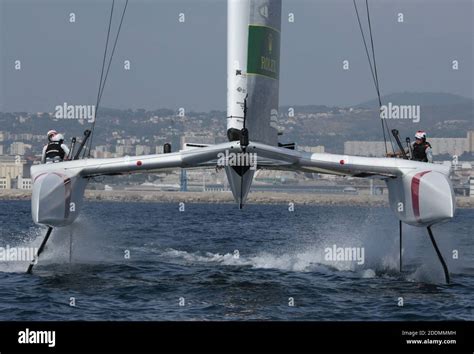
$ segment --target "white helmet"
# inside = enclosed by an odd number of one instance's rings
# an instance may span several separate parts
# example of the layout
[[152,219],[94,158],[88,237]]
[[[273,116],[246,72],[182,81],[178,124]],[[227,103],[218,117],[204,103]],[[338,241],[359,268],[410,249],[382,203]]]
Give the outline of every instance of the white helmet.
[[426,139],[426,135],[425,131],[420,130],[416,132],[415,137],[417,139]]
[[49,139],[50,139],[55,135],[57,134],[57,131],[53,130],[49,130],[47,133],[48,140]]
[[58,133],[54,135],[51,139],[51,141],[55,142],[64,141],[64,136],[62,134]]

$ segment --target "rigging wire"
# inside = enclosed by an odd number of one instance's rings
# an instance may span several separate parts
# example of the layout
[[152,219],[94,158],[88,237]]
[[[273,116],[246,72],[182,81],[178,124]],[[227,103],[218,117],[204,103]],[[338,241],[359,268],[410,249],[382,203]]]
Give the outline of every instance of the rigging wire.
[[381,105],[380,93],[378,75],[375,57],[375,53],[373,39],[371,23],[370,16],[369,8],[368,4],[368,0],[366,0],[366,4],[367,18],[369,31],[370,37],[372,54],[373,64],[373,68],[375,76],[376,84],[376,88],[379,100],[379,103],[381,107]]
[[94,115],[94,121],[92,122],[91,133],[88,145],[89,145],[88,149],[85,149],[83,156],[84,157],[87,150],[88,150],[88,157],[91,156],[93,136],[94,132],[97,115],[107,79],[113,58],[118,40],[129,0],[127,0],[123,9],[119,25],[112,49],[107,66],[107,69],[104,77],[104,72],[107,53],[109,45],[109,40],[115,0],[112,0],[111,12],[110,15],[109,24],[105,47],[100,79],[99,88],[97,96],[96,107]]
[[353,0],[353,2],[355,9],[358,21],[358,22],[362,37],[366,53],[370,68],[370,71],[377,91],[378,91],[376,78],[375,77],[372,64],[369,53],[368,48],[366,41],[359,14],[357,6],[355,0]]
[[111,55],[109,61],[101,92],[100,91],[99,102],[100,103],[105,86],[106,81],[108,76],[112,61],[113,58],[120,33],[123,22],[124,17],[128,4],[128,0],[126,0],[126,1],[122,14],[121,18],[116,37],[114,43]]
[[[370,13],[369,9],[368,0],[366,0],[366,7],[368,23],[371,42],[372,53],[373,59],[373,64],[376,82],[377,84],[377,91],[379,103],[379,108],[383,107],[382,106],[381,98],[379,81],[378,76],[375,53],[372,30],[370,17]],[[392,139],[391,140],[390,130],[388,125],[388,121],[384,120],[382,121],[385,123],[385,127],[387,130],[387,132],[392,149],[392,152],[396,152],[395,151]]]
[[[369,64],[370,69],[374,84],[377,94],[379,106],[379,113],[382,106],[381,96],[380,91],[377,68],[376,66],[375,53],[370,18],[370,14],[368,4],[368,0],[366,0],[366,5],[370,37],[371,44],[372,60],[370,56],[367,43],[361,21],[357,5],[355,0],[353,2],[359,26],[367,57]],[[386,135],[388,135],[391,146],[394,152],[394,148],[392,140],[390,136],[388,124],[385,120],[380,117],[381,121],[383,135],[384,141],[384,146],[386,154],[388,154],[387,143],[387,139]]]
[[[91,130],[91,134],[89,144],[91,140],[92,142],[92,136],[95,128],[95,124],[96,120],[98,107],[99,103],[101,88],[103,79],[103,75],[106,61],[109,40],[113,16],[114,6],[115,0],[112,0],[112,2],[109,19],[108,29],[106,39],[106,45],[105,45],[103,58],[100,78],[98,91],[97,94],[96,103],[94,113],[94,119],[92,123]],[[84,150],[82,158],[84,158],[88,147],[86,146]],[[90,156],[90,152],[91,148],[89,148],[89,158]]]

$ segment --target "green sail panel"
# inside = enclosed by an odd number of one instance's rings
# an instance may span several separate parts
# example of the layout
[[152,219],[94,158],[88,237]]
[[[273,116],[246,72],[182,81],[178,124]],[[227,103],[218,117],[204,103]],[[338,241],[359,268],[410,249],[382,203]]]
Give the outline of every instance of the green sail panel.
[[270,27],[258,25],[249,25],[247,73],[261,75],[278,80],[279,78],[280,40],[280,32]]
[[250,0],[249,16],[246,28],[247,51],[245,56],[247,57],[247,109],[246,128],[248,129],[250,141],[258,142],[274,146],[278,146],[279,90],[280,50],[281,16],[282,0]]

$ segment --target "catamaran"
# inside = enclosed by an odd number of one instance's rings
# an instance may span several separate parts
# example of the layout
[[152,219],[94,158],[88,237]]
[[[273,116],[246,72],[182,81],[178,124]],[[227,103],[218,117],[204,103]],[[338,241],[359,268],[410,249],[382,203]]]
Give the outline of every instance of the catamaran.
[[[256,169],[283,170],[377,179],[385,181],[389,192],[389,204],[400,224],[400,269],[402,265],[402,223],[426,228],[444,271],[446,280],[449,284],[449,273],[445,262],[437,246],[431,229],[434,225],[451,220],[455,212],[455,199],[450,177],[450,167],[444,165],[414,161],[406,158],[367,157],[322,153],[311,153],[295,150],[295,144],[283,144],[278,142],[279,76],[280,68],[281,0],[228,0],[227,57],[227,132],[228,142],[212,145],[198,143],[185,145],[182,150],[172,152],[169,144],[165,144],[164,153],[150,155],[113,158],[79,158],[81,150],[84,146],[88,133],[71,160],[31,166],[33,185],[31,205],[32,217],[35,223],[48,226],[48,230],[38,251],[36,259],[28,268],[29,273],[44,248],[53,228],[65,227],[75,222],[82,209],[84,192],[90,179],[99,176],[109,176],[133,173],[152,173],[173,169],[224,167],[233,196],[240,209],[245,206]],[[251,153],[255,158],[234,158]]]

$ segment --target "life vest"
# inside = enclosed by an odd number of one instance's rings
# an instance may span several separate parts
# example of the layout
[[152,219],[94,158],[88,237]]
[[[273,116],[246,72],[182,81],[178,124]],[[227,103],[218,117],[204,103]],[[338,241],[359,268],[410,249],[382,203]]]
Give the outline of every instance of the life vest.
[[426,149],[431,147],[430,143],[425,141],[426,142],[424,142],[420,144],[413,144],[413,156],[412,160],[420,161],[424,162],[428,162],[427,154],[426,153]]
[[61,148],[62,142],[49,142],[46,149],[45,155],[46,159],[53,159],[58,158],[62,161],[64,159],[65,153],[63,149]]

